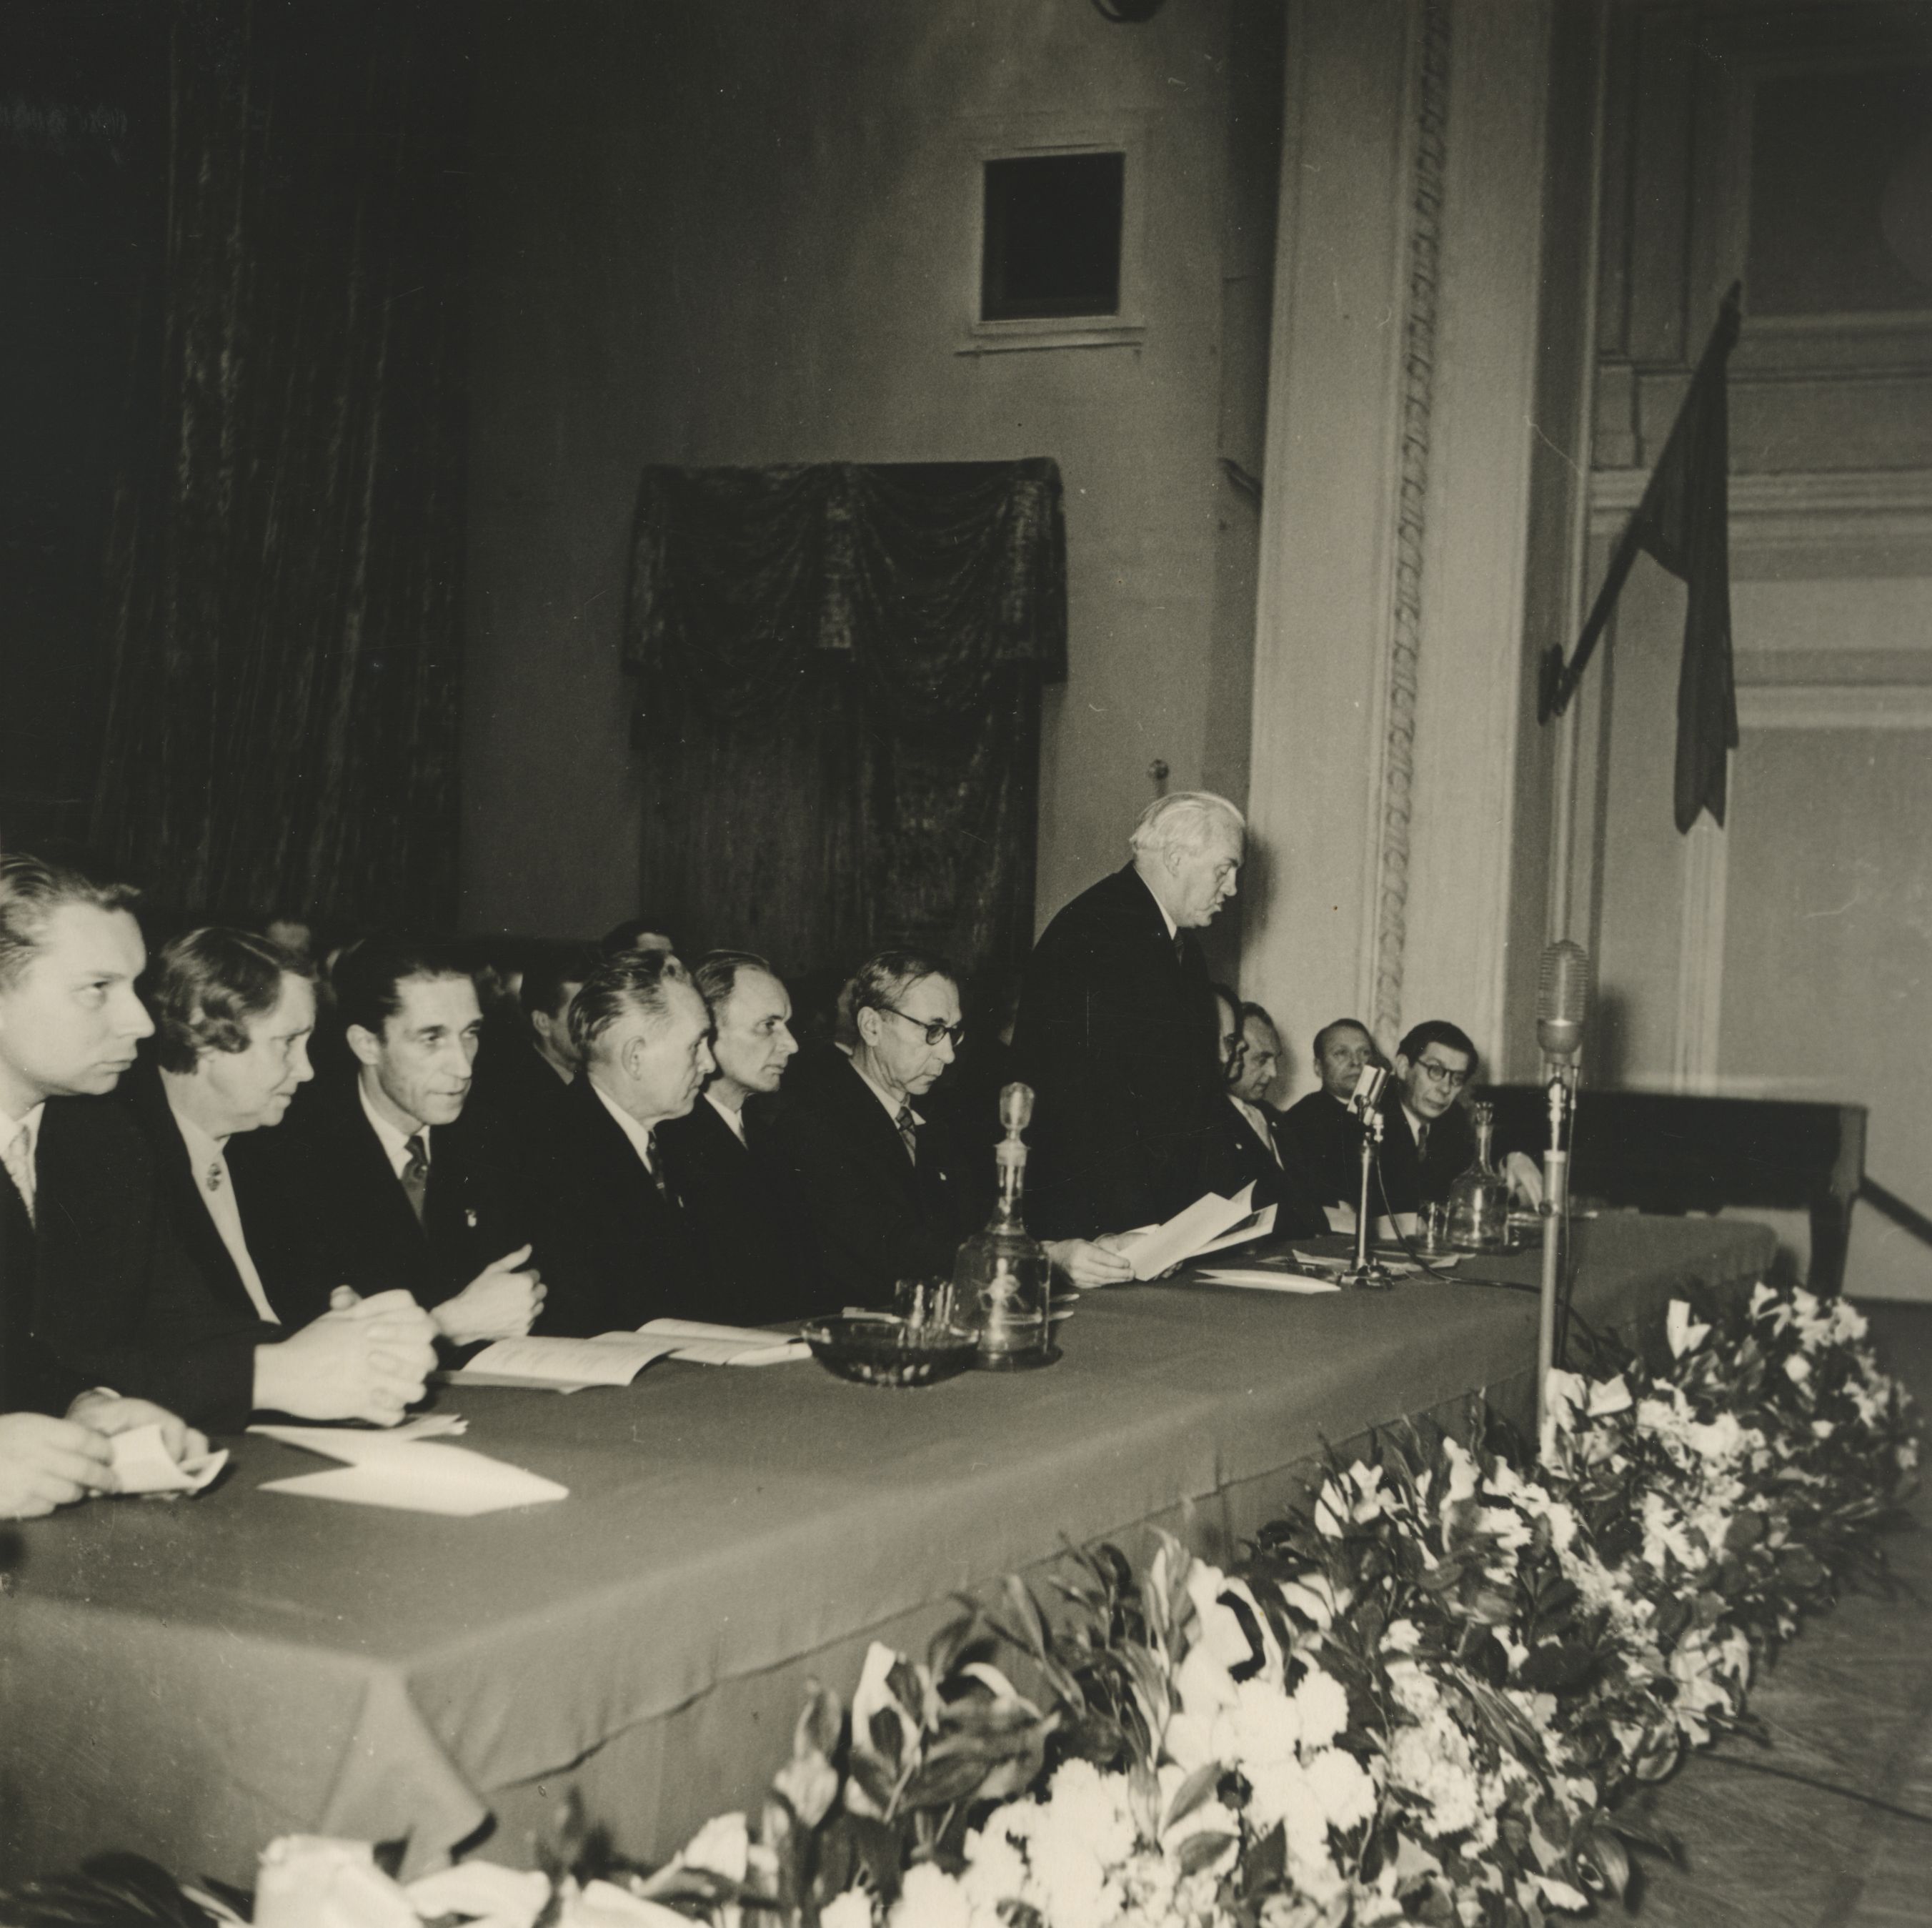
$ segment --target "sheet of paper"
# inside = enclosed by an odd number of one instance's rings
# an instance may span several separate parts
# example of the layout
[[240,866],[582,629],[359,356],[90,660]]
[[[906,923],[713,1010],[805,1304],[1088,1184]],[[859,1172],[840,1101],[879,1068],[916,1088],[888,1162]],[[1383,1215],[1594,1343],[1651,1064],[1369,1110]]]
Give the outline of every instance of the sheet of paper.
[[1198,1257],[1271,1235],[1276,1224],[1277,1207],[1271,1203],[1235,1225],[1226,1233],[1199,1247],[1193,1256]]
[[638,1329],[640,1336],[664,1341],[671,1356],[686,1362],[750,1366],[782,1363],[810,1357],[809,1347],[802,1341],[768,1329],[662,1318],[650,1321]]
[[1252,1213],[1252,1183],[1233,1199],[1209,1192],[1164,1224],[1136,1239],[1124,1255],[1132,1261],[1136,1279],[1148,1280],[1192,1257]]
[[229,1454],[220,1449],[177,1463],[163,1443],[161,1427],[158,1422],[111,1436],[112,1464],[119,1494],[130,1495],[198,1493],[212,1482],[228,1462]]
[[326,1471],[266,1482],[260,1490],[376,1506],[461,1517],[566,1499],[568,1487],[468,1449],[432,1444],[412,1444],[387,1457],[376,1457]]
[[1213,1285],[1244,1287],[1300,1295],[1314,1295],[1339,1292],[1340,1287],[1334,1280],[1282,1272],[1256,1269],[1226,1268],[1204,1269],[1198,1275],[1202,1283]]
[[589,1338],[527,1336],[500,1340],[485,1347],[462,1368],[447,1376],[452,1383],[526,1383],[548,1387],[626,1385],[647,1365],[674,1350],[673,1344],[634,1333],[612,1332]]

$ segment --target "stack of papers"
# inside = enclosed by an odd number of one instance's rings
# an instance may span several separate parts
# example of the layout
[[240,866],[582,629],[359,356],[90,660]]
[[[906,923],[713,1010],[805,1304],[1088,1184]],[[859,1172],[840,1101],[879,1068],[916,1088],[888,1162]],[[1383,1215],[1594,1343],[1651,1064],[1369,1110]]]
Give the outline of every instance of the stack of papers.
[[1133,1242],[1123,1254],[1132,1262],[1136,1280],[1151,1280],[1186,1260],[1268,1236],[1275,1227],[1276,1209],[1272,1204],[1256,1212],[1252,1208],[1252,1184],[1232,1199],[1210,1192],[1160,1226],[1141,1228],[1125,1236]]
[[433,1422],[386,1431],[274,1425],[256,1425],[250,1431],[346,1464],[335,1470],[266,1482],[261,1490],[431,1513],[464,1517],[567,1497],[568,1487],[471,1449],[428,1441],[460,1428],[460,1422]]
[[658,1318],[639,1328],[640,1335],[668,1342],[670,1357],[685,1362],[736,1366],[764,1366],[810,1358],[810,1348],[804,1341],[766,1329]]
[[1333,1278],[1315,1277],[1283,1269],[1271,1269],[1257,1267],[1243,1269],[1204,1269],[1198,1275],[1201,1283],[1213,1285],[1242,1287],[1301,1295],[1310,1295],[1339,1292],[1340,1287]]

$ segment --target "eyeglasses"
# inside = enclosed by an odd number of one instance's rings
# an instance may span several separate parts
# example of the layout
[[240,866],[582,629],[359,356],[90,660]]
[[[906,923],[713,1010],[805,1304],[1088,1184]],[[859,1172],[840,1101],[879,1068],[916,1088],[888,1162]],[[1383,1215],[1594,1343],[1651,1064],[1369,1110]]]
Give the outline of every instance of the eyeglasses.
[[1469,1083],[1473,1068],[1453,1069],[1437,1061],[1423,1059],[1416,1061],[1417,1068],[1424,1073],[1432,1083],[1451,1090],[1460,1090]]
[[916,1018],[895,1008],[883,1005],[874,1008],[915,1026],[922,1032],[925,1043],[930,1047],[937,1046],[942,1038],[950,1038],[956,1050],[963,1041],[965,1029],[964,1023],[949,1026],[944,1020],[927,1020]]

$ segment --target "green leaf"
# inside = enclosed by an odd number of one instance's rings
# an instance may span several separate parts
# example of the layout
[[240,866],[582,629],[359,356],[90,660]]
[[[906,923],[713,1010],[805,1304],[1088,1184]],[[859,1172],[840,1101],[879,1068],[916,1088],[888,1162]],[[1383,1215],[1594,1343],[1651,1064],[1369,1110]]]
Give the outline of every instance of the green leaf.
[[1180,1848],[1177,1860],[1183,1875],[1190,1875],[1209,1865],[1220,1857],[1228,1847],[1238,1842],[1238,1836],[1222,1832],[1203,1831],[1189,1836]]
[[873,1714],[869,1722],[868,1737],[872,1750],[896,1770],[902,1765],[904,1736],[902,1719],[896,1710],[890,1707],[880,1708]]
[[1202,1805],[1214,1789],[1224,1770],[1220,1761],[1210,1761],[1191,1773],[1176,1791],[1160,1825],[1163,1835],[1180,1820]]
[[902,1809],[940,1807],[962,1799],[977,1788],[986,1774],[988,1762],[985,1755],[974,1752],[928,1762],[914,1773],[899,1798]]

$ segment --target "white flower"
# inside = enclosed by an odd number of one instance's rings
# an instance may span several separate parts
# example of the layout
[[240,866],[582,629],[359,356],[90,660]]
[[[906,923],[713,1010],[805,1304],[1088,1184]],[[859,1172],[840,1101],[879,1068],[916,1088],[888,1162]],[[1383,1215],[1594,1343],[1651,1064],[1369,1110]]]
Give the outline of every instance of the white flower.
[[873,1928],[874,1917],[871,1896],[866,1890],[854,1889],[840,1894],[820,1910],[819,1918],[821,1928]]
[[1811,1376],[1811,1368],[1808,1362],[1802,1355],[1794,1354],[1785,1360],[1783,1369],[1789,1379],[1796,1384],[1802,1384]]
[[1400,1618],[1388,1623],[1384,1632],[1382,1645],[1388,1650],[1400,1655],[1414,1652],[1419,1645],[1420,1637],[1419,1630],[1413,1622],[1406,1618]]
[[1695,1349],[1712,1329],[1708,1324],[1694,1321],[1688,1302],[1674,1299],[1670,1304],[1666,1315],[1666,1332],[1673,1357],[1682,1358],[1686,1352]]
[[1540,1874],[1533,1877],[1544,1899],[1553,1906],[1569,1912],[1581,1912],[1591,1905],[1588,1896],[1569,1884]]
[[1588,1413],[1592,1418],[1606,1417],[1629,1409],[1633,1403],[1632,1394],[1624,1377],[1620,1374],[1610,1380],[1593,1383],[1589,1389]]
[[1321,1669],[1310,1668],[1295,1690],[1293,1698],[1300,1721],[1301,1746],[1326,1746],[1347,1727],[1348,1712],[1346,1691],[1338,1681]]
[[748,1861],[749,1837],[746,1816],[742,1812],[715,1817],[704,1824],[676,1858],[685,1866],[709,1871],[735,1882],[744,1881]]
[[975,1928],[975,1908],[955,1878],[932,1864],[922,1863],[909,1868],[904,1876],[899,1899],[894,1903],[889,1917],[890,1928]]

